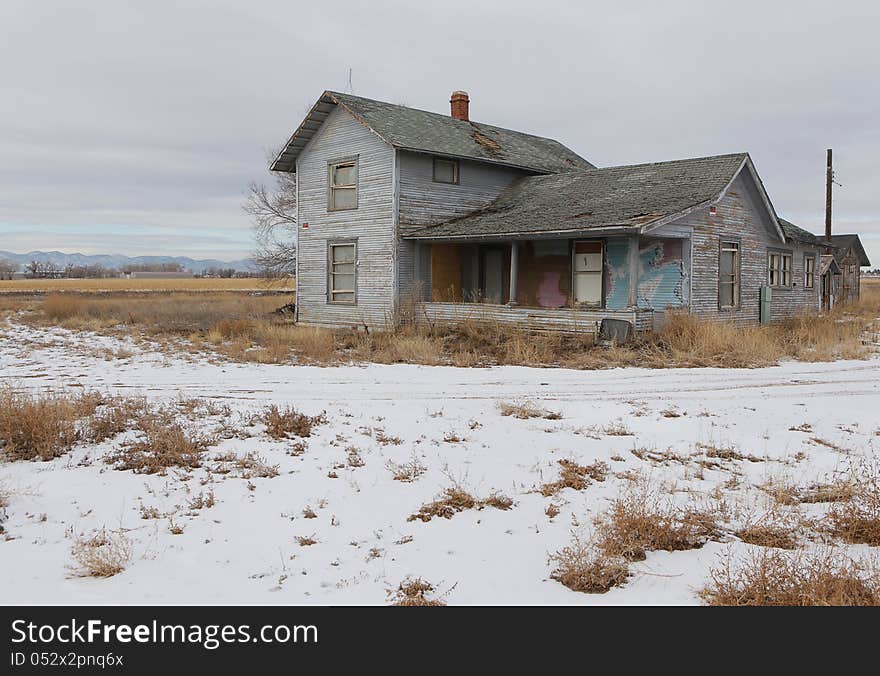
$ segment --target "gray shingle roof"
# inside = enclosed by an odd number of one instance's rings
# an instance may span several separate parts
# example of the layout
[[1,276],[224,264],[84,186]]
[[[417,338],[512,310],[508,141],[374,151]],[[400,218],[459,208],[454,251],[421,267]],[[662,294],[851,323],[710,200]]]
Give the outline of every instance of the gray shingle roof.
[[832,246],[836,249],[835,256],[841,262],[848,251],[853,248],[860,261],[860,266],[869,266],[870,262],[858,235],[856,234],[842,234],[838,235],[832,235],[831,240]]
[[520,236],[538,234],[574,232],[617,227],[641,228],[716,198],[729,185],[748,157],[747,153],[725,155],[647,164],[613,167],[522,178],[511,186],[486,208],[469,215],[416,231],[410,236],[416,238],[450,238]]
[[819,243],[819,238],[815,235],[784,219],[778,218],[779,223],[785,235],[786,241],[796,241],[815,245]]
[[592,164],[555,140],[475,122],[465,122],[445,115],[336,92],[326,91],[321,97],[273,163],[272,170],[295,171],[296,157],[335,105],[341,105],[388,143],[398,148],[483,161],[550,173],[594,168]]

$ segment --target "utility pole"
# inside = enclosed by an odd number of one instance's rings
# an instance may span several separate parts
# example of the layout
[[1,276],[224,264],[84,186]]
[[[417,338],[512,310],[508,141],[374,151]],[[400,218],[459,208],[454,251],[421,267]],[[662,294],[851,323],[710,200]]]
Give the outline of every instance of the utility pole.
[[832,190],[833,176],[832,149],[828,148],[827,153],[826,182],[826,202],[825,225],[825,238],[830,244],[832,233]]

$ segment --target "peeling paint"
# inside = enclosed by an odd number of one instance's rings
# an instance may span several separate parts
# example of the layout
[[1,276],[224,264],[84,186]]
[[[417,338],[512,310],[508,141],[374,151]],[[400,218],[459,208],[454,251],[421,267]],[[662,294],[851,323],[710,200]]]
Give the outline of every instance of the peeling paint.
[[686,304],[684,284],[683,239],[653,238],[644,238],[640,241],[639,252],[638,308],[662,310],[668,307],[680,307]]
[[605,255],[605,304],[606,308],[615,310],[624,309],[629,306],[629,266],[628,262],[629,250],[628,239],[609,239],[606,244]]

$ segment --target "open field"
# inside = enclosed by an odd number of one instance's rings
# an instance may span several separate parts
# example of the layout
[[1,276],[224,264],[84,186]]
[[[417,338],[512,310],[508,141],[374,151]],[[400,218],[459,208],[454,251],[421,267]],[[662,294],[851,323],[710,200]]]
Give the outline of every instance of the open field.
[[736,327],[730,324],[701,322],[686,315],[676,315],[664,331],[612,349],[597,347],[591,335],[532,334],[497,324],[463,323],[457,326],[405,325],[381,331],[328,330],[294,325],[289,314],[275,314],[275,309],[296,299],[293,291],[273,288],[256,291],[193,291],[21,294],[0,294],[0,316],[8,316],[13,323],[44,329],[55,327],[129,339],[151,349],[162,349],[171,355],[188,354],[196,358],[260,363],[340,365],[355,363],[408,363],[467,367],[497,365],[554,366],[581,369],[600,369],[624,366],[657,367],[766,367],[787,359],[818,361],[862,358],[872,354],[879,339],[877,319],[880,315],[880,284],[865,283],[862,302],[826,316],[804,316],[766,326]]
[[107,279],[44,279],[0,280],[0,294],[53,293],[83,292],[94,293],[167,291],[206,292],[230,291],[293,290],[293,282],[288,285],[257,278],[230,279],[212,278],[159,279],[139,278],[130,279],[122,278],[109,278]]
[[325,368],[305,365],[240,363],[138,343],[128,335],[106,335],[14,322],[1,325],[0,394],[0,560],[0,596],[6,603],[539,603],[543,604],[738,603],[876,604],[880,595],[876,565],[880,538],[880,360],[793,362],[762,369],[619,369],[591,371],[506,366],[472,369],[402,364]]

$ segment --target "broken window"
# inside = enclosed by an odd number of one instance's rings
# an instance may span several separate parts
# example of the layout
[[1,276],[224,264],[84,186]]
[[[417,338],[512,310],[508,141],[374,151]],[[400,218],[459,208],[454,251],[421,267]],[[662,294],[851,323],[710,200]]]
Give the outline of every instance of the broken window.
[[357,209],[357,183],[358,175],[356,159],[329,163],[328,210],[336,210]]
[[356,300],[356,255],[357,247],[356,242],[335,242],[328,245],[328,301],[332,303],[343,303],[354,304]]
[[811,289],[815,287],[815,256],[809,255],[805,255],[804,262],[804,288]]
[[721,242],[719,257],[719,305],[723,308],[730,308],[739,306],[740,286],[739,242]]
[[768,282],[771,287],[791,287],[792,257],[790,253],[772,252],[768,256]]
[[442,183],[455,184],[459,184],[459,164],[458,160],[454,160],[435,157],[433,160],[433,181]]

